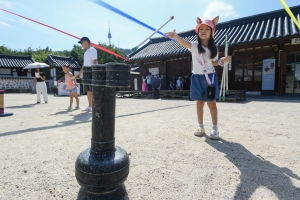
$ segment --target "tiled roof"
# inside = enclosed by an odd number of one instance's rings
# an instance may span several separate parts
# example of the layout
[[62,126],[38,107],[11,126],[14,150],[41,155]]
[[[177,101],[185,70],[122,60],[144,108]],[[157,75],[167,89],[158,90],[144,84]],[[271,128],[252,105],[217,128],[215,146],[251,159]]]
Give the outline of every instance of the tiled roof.
[[131,65],[130,67],[130,71],[133,72],[139,72],[139,66],[135,65]]
[[18,68],[22,68],[29,64],[34,63],[34,61],[31,56],[20,56],[12,55],[0,54],[0,67],[10,67],[10,68],[14,67]]
[[[251,43],[286,37],[300,37],[300,32],[297,27],[284,9],[275,11],[234,20],[217,24],[217,29],[215,33],[215,42],[220,48],[224,43],[224,37],[227,33],[231,47],[238,44],[251,44]],[[188,50],[180,45],[176,42],[163,37],[150,39],[148,43],[136,51],[128,55],[132,61],[156,57],[168,56],[188,53]],[[194,29],[189,31],[177,34],[185,40],[192,42],[198,40]],[[300,23],[300,6],[296,6],[290,8]]]
[[46,63],[50,65],[52,67],[61,67],[66,64],[70,64],[70,68],[81,68],[79,64],[71,57],[66,57],[54,55],[49,54],[47,58]]

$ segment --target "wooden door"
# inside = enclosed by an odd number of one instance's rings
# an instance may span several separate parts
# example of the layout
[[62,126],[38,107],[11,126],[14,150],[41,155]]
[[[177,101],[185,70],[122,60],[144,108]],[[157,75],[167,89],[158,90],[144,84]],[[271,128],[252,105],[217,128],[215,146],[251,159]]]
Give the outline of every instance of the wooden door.
[[278,89],[279,91],[279,95],[285,95],[286,85],[286,66],[287,56],[287,52],[283,51],[281,51],[280,54],[280,60],[279,77],[279,85]]

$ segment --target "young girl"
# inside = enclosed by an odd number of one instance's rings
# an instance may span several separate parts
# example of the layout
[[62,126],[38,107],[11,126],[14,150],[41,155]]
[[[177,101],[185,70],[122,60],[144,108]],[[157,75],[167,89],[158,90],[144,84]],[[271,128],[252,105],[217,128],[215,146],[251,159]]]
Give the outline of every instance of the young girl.
[[192,55],[193,69],[192,73],[191,82],[190,95],[191,99],[196,100],[196,104],[197,114],[199,126],[194,134],[197,136],[202,136],[205,132],[203,122],[203,108],[206,101],[209,108],[213,124],[212,129],[209,136],[212,139],[219,139],[219,133],[217,125],[218,121],[218,113],[216,104],[216,100],[219,96],[218,78],[216,72],[215,74],[214,66],[222,65],[226,62],[228,62],[228,58],[220,58],[218,61],[218,50],[214,40],[214,35],[215,29],[219,19],[219,16],[218,16],[212,20],[207,20],[201,21],[201,19],[197,17],[197,25],[195,29],[197,34],[198,42],[190,42],[186,41],[177,35],[175,28],[173,32],[166,33],[166,36],[170,37],[174,39],[182,46],[189,49]]
[[66,89],[69,93],[70,97],[70,106],[66,109],[69,111],[73,110],[72,109],[73,97],[75,97],[77,105],[75,108],[75,110],[81,109],[79,107],[79,100],[77,92],[77,88],[75,80],[75,78],[71,72],[70,71],[70,66],[69,64],[65,64],[62,68],[65,74],[65,79]]

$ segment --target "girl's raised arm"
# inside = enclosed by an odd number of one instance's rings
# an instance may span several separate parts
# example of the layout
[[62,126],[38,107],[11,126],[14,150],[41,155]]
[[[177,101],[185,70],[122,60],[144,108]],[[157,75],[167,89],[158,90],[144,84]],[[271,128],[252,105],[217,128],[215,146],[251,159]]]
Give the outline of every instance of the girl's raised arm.
[[75,78],[71,72],[70,73],[69,71],[68,76],[72,78],[70,79],[75,79]]
[[173,32],[171,32],[165,33],[165,36],[168,37],[175,39],[180,45],[186,48],[191,49],[191,43],[185,40],[179,36],[177,34],[175,29],[174,28]]

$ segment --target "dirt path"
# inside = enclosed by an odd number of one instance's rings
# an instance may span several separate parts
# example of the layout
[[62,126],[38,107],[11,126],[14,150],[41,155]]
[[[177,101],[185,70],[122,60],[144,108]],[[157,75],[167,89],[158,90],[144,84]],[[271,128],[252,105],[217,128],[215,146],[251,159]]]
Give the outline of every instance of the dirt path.
[[[299,101],[286,102],[282,101],[247,101],[243,103],[218,103],[219,113],[219,127],[221,140],[213,141],[205,137],[196,137],[192,134],[197,125],[196,121],[195,102],[182,100],[142,100],[117,98],[115,126],[116,144],[130,153],[130,173],[125,183],[129,199],[184,199],[300,199],[300,125],[299,120],[300,106]],[[68,98],[49,96],[49,104],[34,105],[36,95],[26,94],[5,94],[5,111],[14,113],[13,117],[0,117],[0,199],[6,200],[11,199],[39,199],[76,199],[79,186],[74,176],[75,161],[79,153],[90,146],[91,130],[91,114],[79,111],[67,112]],[[205,107],[204,121],[206,132],[210,132],[211,124],[209,109]],[[80,97],[82,107],[86,106],[87,101],[86,96]]]

